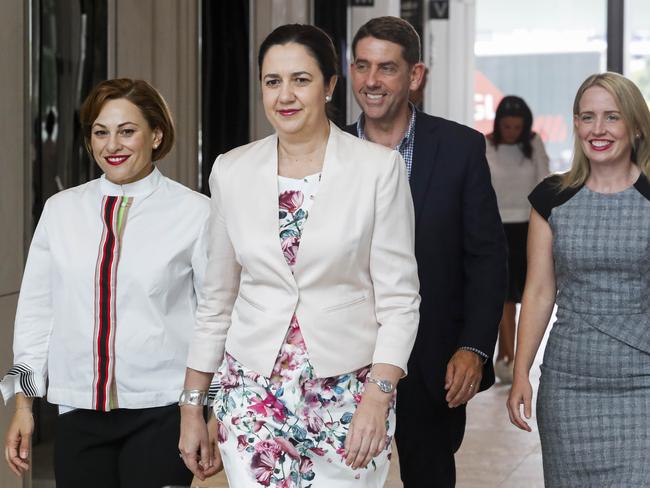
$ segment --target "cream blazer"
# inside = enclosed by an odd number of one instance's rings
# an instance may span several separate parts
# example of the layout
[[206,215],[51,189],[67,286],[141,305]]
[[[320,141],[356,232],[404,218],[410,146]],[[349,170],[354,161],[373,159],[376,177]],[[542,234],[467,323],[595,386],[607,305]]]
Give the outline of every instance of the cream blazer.
[[226,351],[247,367],[265,376],[270,376],[294,312],[298,319],[316,377],[329,377],[353,371],[371,363],[389,363],[405,370],[416,335],[419,318],[419,284],[414,249],[414,210],[404,162],[399,153],[349,135],[331,124],[319,189],[306,222],[293,272],[286,262],[280,246],[276,134],[237,148],[216,158],[210,178],[211,200],[207,269],[199,298],[194,336],[190,348],[187,366],[198,371],[216,372]]

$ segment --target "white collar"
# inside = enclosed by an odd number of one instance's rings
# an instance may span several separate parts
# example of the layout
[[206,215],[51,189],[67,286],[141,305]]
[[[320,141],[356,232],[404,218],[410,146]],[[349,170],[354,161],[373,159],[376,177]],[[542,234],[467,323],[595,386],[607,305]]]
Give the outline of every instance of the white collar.
[[154,166],[153,170],[150,174],[143,178],[134,182],[122,185],[119,185],[109,181],[104,173],[100,178],[100,187],[102,195],[117,196],[145,196],[151,194],[159,185],[163,177],[160,171]]

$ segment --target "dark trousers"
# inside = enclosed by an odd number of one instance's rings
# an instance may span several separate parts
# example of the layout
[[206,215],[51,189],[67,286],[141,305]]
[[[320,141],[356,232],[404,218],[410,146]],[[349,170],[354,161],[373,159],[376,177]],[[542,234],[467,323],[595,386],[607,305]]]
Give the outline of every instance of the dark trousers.
[[416,367],[410,370],[408,376],[398,384],[396,413],[397,421],[395,434],[399,457],[401,478],[405,488],[447,488],[455,486],[456,480],[454,454],[459,448],[463,438],[465,426],[465,406],[450,409],[447,404],[431,394]]
[[191,485],[192,475],[178,455],[178,446],[180,426],[180,413],[177,405],[163,407],[140,409],[120,409],[107,412],[100,412],[89,410],[76,410],[59,416],[57,420],[55,446],[55,476],[57,488],[160,488],[167,485]]

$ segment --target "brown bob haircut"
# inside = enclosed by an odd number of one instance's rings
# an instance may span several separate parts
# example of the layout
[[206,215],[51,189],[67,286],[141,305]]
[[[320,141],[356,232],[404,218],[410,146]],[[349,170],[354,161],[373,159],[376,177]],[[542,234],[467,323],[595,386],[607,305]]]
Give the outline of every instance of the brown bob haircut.
[[126,99],[138,107],[152,130],[159,129],[162,133],[161,144],[152,153],[152,161],[157,161],[163,158],[172,149],[175,139],[175,129],[173,120],[167,103],[158,91],[146,81],[123,78],[106,80],[96,85],[81,105],[79,116],[86,148],[92,159],[93,155],[91,144],[91,129],[105,103],[110,100],[121,99]]

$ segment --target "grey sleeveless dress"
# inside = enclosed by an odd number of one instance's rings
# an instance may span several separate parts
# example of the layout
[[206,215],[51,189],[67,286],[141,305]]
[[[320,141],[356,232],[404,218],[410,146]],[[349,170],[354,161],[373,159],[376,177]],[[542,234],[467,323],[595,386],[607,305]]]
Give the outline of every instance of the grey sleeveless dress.
[[550,224],[553,235],[553,253],[557,286],[557,321],[552,328],[544,357],[537,403],[537,415],[542,447],[545,483],[547,487],[650,487],[650,184],[643,173],[633,187],[615,194],[596,193],[585,187],[557,192],[557,177],[550,177],[540,184],[529,197],[533,206]]

